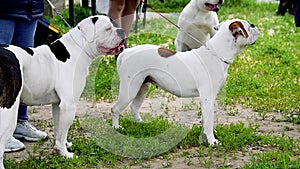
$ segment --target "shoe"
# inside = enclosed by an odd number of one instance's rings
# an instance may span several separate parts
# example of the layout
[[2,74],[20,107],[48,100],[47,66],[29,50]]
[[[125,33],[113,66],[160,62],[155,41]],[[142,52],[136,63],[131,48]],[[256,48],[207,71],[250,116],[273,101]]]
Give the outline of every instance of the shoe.
[[4,152],[12,152],[19,151],[25,149],[25,145],[21,142],[13,137],[11,137],[8,141],[5,146],[5,148]]
[[40,139],[44,139],[48,136],[47,135],[45,132],[38,130],[27,121],[18,121],[17,124],[17,126],[13,135],[15,138],[20,139],[24,139],[28,141],[38,141]]

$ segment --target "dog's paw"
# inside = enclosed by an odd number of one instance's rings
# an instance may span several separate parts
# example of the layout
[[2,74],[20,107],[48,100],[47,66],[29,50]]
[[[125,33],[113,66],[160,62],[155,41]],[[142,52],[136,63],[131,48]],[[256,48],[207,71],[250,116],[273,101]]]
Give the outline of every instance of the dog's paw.
[[113,125],[112,127],[116,129],[125,129],[120,125]]
[[213,139],[215,140],[208,141],[209,145],[213,147],[217,147],[220,143],[217,139]]
[[66,147],[69,148],[72,146],[72,142],[68,142],[67,140],[66,144]]
[[137,118],[136,117],[135,122],[139,122],[142,123],[143,122],[142,118]]
[[64,156],[68,158],[73,158],[74,157],[74,153],[72,153],[68,152],[66,148],[59,148],[59,146],[55,145],[54,147],[54,151],[55,149],[56,151],[59,155]]
[[73,158],[74,157],[74,153],[66,153],[64,156],[68,158]]
[[199,143],[201,144],[205,143],[209,143],[207,144],[213,147],[216,147],[221,144],[217,139],[216,140],[214,136],[208,137],[207,136],[207,135],[203,133],[201,137],[201,134],[199,138]]

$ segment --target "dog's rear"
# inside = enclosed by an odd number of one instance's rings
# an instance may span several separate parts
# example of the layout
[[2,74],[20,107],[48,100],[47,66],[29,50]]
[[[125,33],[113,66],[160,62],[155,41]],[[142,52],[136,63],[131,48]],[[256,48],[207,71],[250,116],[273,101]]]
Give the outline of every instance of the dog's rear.
[[4,169],[3,162],[3,154],[5,149],[5,145],[9,139],[11,137],[16,126],[17,118],[17,113],[20,100],[20,97],[22,89],[22,76],[21,78],[22,73],[20,68],[20,64],[14,53],[0,46],[0,125],[0,169]]

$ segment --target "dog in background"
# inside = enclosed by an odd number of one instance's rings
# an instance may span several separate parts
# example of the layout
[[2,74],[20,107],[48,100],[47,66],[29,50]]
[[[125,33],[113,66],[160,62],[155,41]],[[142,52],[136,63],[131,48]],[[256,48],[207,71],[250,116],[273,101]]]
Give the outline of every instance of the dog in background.
[[[218,25],[219,23],[218,17],[216,12],[219,11],[219,5],[224,3],[224,0],[191,0],[185,7],[181,13],[180,13],[178,21],[178,26],[182,29],[178,31],[177,36],[175,40],[176,51],[187,51],[198,48],[203,45],[207,41],[216,34],[216,30],[213,29],[213,26]],[[195,39],[191,38],[189,35],[193,36]]]

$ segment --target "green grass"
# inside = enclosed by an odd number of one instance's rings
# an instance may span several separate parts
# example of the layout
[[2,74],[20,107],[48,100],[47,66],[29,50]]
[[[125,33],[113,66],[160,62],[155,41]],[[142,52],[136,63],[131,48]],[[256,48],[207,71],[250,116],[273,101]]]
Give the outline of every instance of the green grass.
[[[37,143],[29,159],[18,162],[10,160],[4,160],[6,168],[21,169],[33,168],[37,169],[44,168],[128,168],[139,163],[142,167],[147,160],[161,156],[168,161],[163,167],[172,168],[171,155],[183,149],[182,156],[187,158],[186,164],[193,163],[189,159],[191,148],[196,147],[199,160],[198,167],[211,168],[215,162],[214,158],[223,158],[223,162],[217,167],[222,168],[231,168],[227,163],[228,159],[234,160],[239,153],[251,156],[250,163],[246,163],[240,168],[300,168],[300,140],[287,137],[283,131],[280,137],[259,133],[260,127],[256,124],[246,125],[242,123],[216,126],[216,135],[222,144],[215,148],[199,143],[199,137],[202,131],[202,126],[193,126],[182,141],[158,155],[144,159],[134,159],[117,155],[126,152],[142,157],[146,154],[137,154],[139,151],[132,148],[135,139],[156,137],[169,130],[168,138],[177,133],[170,129],[174,128],[178,131],[186,131],[184,127],[160,118],[153,118],[145,123],[137,123],[128,118],[121,118],[120,122],[124,129],[118,130],[116,136],[106,135],[100,131],[105,131],[100,124],[105,124],[104,127],[110,126],[111,122],[100,121],[86,121],[82,119],[76,119],[70,130],[68,138],[74,143],[71,149],[78,157],[74,159],[63,158],[48,151],[53,147],[47,145],[42,141]],[[277,4],[254,4],[251,0],[245,1],[238,0],[230,3],[226,1],[219,13],[219,20],[222,21],[228,18],[236,18],[245,19],[254,24],[260,29],[260,36],[255,45],[247,47],[245,51],[239,55],[229,69],[229,76],[220,96],[223,104],[233,106],[237,104],[254,109],[264,117],[270,112],[274,111],[286,117],[285,121],[293,122],[297,127],[300,123],[300,82],[299,78],[300,54],[299,44],[300,34],[300,28],[295,28],[292,15],[276,16]],[[92,98],[96,101],[101,100],[115,101],[117,91],[117,76],[115,70],[115,56],[108,56],[97,59],[91,66],[86,88],[82,97]],[[129,46],[148,43],[161,45],[175,50],[173,42],[177,32],[176,28],[163,19],[154,19],[147,22],[145,28],[139,25],[139,34],[132,33],[129,38]],[[117,145],[116,139],[123,136],[127,136],[132,139],[126,140],[118,147],[120,151],[114,154],[104,149],[103,144]],[[153,152],[163,147],[162,138],[157,137],[154,143]],[[40,128],[53,127],[51,122],[39,121]],[[175,22],[179,14],[175,14],[169,18]],[[258,151],[249,151],[257,147]],[[147,152],[150,147],[144,147]]]
[[[260,168],[264,166],[268,168],[296,168],[300,166],[300,160],[299,156],[300,152],[300,142],[287,137],[283,135],[279,137],[268,135],[257,134],[260,126],[254,125],[246,126],[242,123],[226,125],[218,125],[216,128],[216,136],[223,143],[216,148],[208,147],[204,144],[199,144],[199,135],[201,135],[202,127],[197,126],[193,126],[182,141],[161,154],[152,157],[136,159],[129,158],[117,155],[103,149],[103,138],[111,145],[115,146],[121,150],[127,151],[122,153],[140,153],[144,151],[133,152],[133,147],[129,147],[133,142],[135,147],[137,143],[130,140],[121,140],[122,145],[115,145],[116,140],[116,136],[111,135],[108,137],[99,137],[98,133],[93,133],[103,131],[103,126],[97,125],[103,123],[102,119],[93,119],[93,122],[88,122],[77,119],[72,126],[69,133],[69,140],[73,140],[73,145],[70,149],[79,157],[74,159],[68,159],[49,153],[49,147],[44,147],[42,140],[36,145],[35,150],[39,155],[31,155],[29,159],[17,163],[9,160],[5,160],[5,165],[9,168],[18,168],[22,169],[33,168],[99,168],[107,167],[116,169],[120,162],[128,167],[139,159],[141,163],[149,158],[155,158],[162,155],[166,157],[171,153],[177,152],[178,148],[187,150],[193,147],[198,147],[197,153],[199,158],[216,157],[225,156],[229,158],[236,155],[237,151],[245,152],[251,147],[264,147],[266,151],[251,154],[252,158],[250,164],[245,164],[244,168]],[[160,118],[155,118],[143,124],[134,122],[128,118],[123,118],[120,123],[124,126],[124,130],[119,130],[120,134],[129,138],[147,138],[159,135],[171,128],[174,127],[174,123],[169,122]],[[157,150],[154,148],[163,148],[162,145],[151,142],[149,145],[155,145],[152,150]],[[176,131],[173,131],[173,135],[179,132],[180,128],[183,129],[186,127],[177,126]],[[202,166],[212,165],[213,161],[204,163],[199,165]],[[86,127],[85,124],[93,124],[93,126]],[[141,145],[136,148],[145,147]],[[111,123],[104,122],[109,125]],[[91,137],[87,135],[92,134]]]

